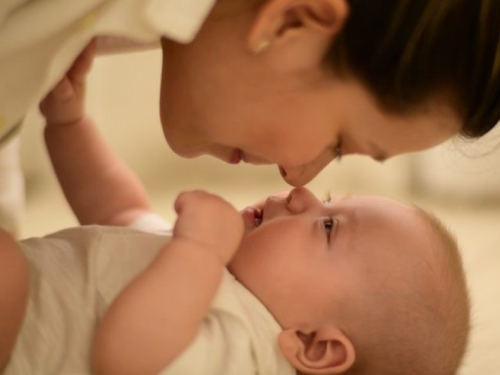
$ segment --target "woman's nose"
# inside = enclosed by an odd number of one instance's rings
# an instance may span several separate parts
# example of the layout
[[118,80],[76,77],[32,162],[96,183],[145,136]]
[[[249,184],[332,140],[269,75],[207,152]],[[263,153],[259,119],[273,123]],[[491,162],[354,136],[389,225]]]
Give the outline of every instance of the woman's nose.
[[303,186],[309,182],[315,177],[317,173],[313,174],[306,172],[304,166],[294,167],[280,167],[280,173],[283,178],[286,182],[292,186],[297,187]]
[[279,168],[281,175],[286,182],[291,185],[297,187],[303,186],[309,182],[321,172],[323,168],[327,166],[333,158],[331,157],[318,157],[318,158],[306,164],[299,166],[280,166]]

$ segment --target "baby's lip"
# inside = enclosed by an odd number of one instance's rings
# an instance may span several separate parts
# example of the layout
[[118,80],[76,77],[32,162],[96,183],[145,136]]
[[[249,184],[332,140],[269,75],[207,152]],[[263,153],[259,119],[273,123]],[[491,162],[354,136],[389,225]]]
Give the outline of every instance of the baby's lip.
[[241,213],[243,217],[246,229],[253,229],[257,227],[261,224],[263,215],[262,211],[255,207],[246,207]]

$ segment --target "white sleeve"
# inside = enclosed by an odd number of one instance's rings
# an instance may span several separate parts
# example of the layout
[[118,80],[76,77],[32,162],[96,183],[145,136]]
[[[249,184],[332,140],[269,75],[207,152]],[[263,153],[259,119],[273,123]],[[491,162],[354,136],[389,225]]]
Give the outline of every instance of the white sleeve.
[[152,233],[163,234],[170,232],[172,229],[172,225],[164,220],[163,218],[156,214],[151,212],[147,212],[137,218],[137,219],[127,226],[128,228],[135,229],[140,231]]

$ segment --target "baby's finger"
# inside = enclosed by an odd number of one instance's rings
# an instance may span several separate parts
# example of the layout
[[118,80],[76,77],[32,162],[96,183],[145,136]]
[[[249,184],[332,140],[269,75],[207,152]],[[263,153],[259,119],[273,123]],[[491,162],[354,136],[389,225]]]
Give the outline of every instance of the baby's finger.
[[181,192],[177,197],[174,204],[174,208],[177,215],[180,215],[184,206],[186,199],[188,199],[187,196],[188,193],[184,192]]
[[71,99],[74,95],[74,91],[73,86],[67,77],[68,76],[64,76],[59,82],[46,96],[40,103],[40,108],[44,115],[46,111],[46,107],[51,104],[64,102]]
[[74,83],[79,84],[83,84],[87,75],[91,68],[95,55],[95,40],[92,40],[84,49],[76,59],[67,74],[70,80]]
[[56,86],[52,91],[50,94],[54,98],[60,101],[68,100],[74,96],[74,91],[73,86],[67,76],[65,76]]
[[175,210],[178,215],[183,211],[186,206],[191,204],[193,208],[197,207],[201,203],[199,199],[205,198],[210,196],[209,194],[201,190],[194,190],[190,191],[185,191],[180,193],[176,199],[174,206]]

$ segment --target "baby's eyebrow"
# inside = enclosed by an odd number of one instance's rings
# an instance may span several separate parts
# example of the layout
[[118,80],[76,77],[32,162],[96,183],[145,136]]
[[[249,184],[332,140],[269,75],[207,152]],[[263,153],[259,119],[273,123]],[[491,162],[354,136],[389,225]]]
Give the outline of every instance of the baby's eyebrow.
[[330,203],[331,201],[332,196],[331,195],[331,189],[330,189],[325,193],[325,197],[322,201],[322,203]]

